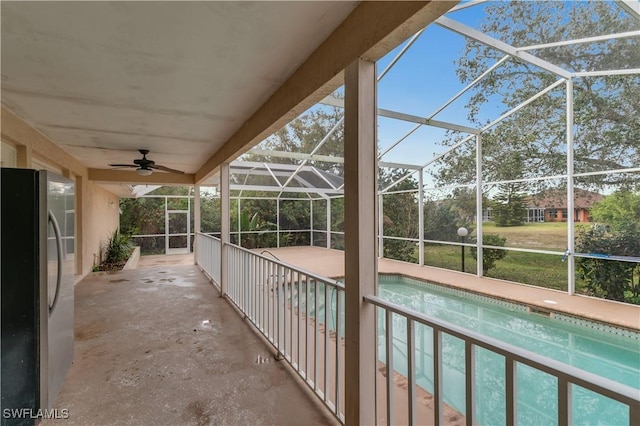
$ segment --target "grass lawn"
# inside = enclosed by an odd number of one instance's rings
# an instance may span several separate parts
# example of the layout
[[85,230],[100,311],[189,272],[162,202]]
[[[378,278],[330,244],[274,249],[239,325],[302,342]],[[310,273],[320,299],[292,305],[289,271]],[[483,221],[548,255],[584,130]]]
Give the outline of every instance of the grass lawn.
[[[563,262],[560,256],[509,251],[505,258],[497,262],[495,267],[490,270],[486,276],[521,283],[567,291],[567,263]],[[438,267],[453,270],[461,270],[461,247],[438,245],[425,245],[425,265]],[[470,248],[465,248],[465,272],[476,273],[476,261],[471,255]],[[576,285],[579,289],[582,283],[576,281]]]
[[[567,263],[562,261],[562,256],[544,254],[508,251],[507,256],[496,263],[495,267],[489,270],[486,276],[526,284],[566,291],[568,286],[568,278]],[[567,222],[557,222],[528,223],[521,226],[505,227],[498,227],[492,222],[484,222],[483,227],[483,234],[498,234],[507,238],[506,246],[511,247],[564,252],[567,247]],[[461,247],[435,244],[427,244],[425,248],[425,265],[460,271],[461,267]],[[465,272],[476,274],[476,260],[472,257],[470,248],[466,247],[465,252]],[[576,276],[576,292],[580,292],[585,284]],[[576,233],[587,224],[576,223]],[[416,248],[415,259],[419,258]]]
[[562,222],[529,223],[521,226],[505,227],[498,227],[492,222],[483,223],[483,234],[499,234],[507,238],[506,245],[510,247],[525,248],[544,250],[555,250],[564,251],[567,246],[567,223]]

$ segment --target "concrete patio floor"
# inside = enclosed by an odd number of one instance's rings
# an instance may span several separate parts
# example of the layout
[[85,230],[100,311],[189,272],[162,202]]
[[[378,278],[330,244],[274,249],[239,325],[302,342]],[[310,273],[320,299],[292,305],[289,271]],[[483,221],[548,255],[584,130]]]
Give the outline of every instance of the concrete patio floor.
[[336,420],[328,416],[284,363],[275,361],[271,350],[211,284],[195,265],[170,265],[169,261],[179,259],[167,256],[164,265],[143,267],[111,274],[101,273],[87,276],[75,287],[75,335],[74,362],[53,408],[68,409],[69,419],[44,421],[40,424],[89,425],[99,424],[158,425],[180,424],[185,425],[230,424],[236,425],[295,424],[335,424]]

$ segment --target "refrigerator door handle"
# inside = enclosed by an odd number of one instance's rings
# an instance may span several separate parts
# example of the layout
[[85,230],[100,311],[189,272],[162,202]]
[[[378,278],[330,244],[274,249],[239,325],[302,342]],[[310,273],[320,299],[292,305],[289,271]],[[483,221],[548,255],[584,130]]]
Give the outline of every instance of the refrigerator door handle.
[[57,303],[60,289],[62,274],[62,245],[61,234],[59,226],[57,221],[53,213],[49,210],[48,215],[49,222],[52,224],[56,241],[57,251],[57,266],[56,287],[53,301],[51,305],[49,305],[49,312],[52,312],[54,310]]

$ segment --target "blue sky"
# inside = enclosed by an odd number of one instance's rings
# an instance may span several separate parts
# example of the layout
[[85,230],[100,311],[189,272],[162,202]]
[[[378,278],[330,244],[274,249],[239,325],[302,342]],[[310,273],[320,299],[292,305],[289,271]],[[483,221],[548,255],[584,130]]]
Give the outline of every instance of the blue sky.
[[[382,108],[422,117],[428,117],[465,86],[460,82],[456,73],[456,61],[464,51],[466,38],[434,24],[427,28],[419,38],[381,81],[378,86],[378,106]],[[442,142],[446,135],[446,130],[426,126],[422,126],[381,159],[385,161],[419,165],[425,164],[436,155],[444,151]],[[379,152],[384,152],[388,147],[407,134],[417,124],[379,117],[378,126]],[[466,105],[473,92],[469,91],[433,118],[434,119],[473,127],[467,117]],[[486,2],[455,12],[451,12],[447,16],[475,29],[479,29],[487,8],[493,2]],[[495,119],[508,110],[500,100],[493,97],[481,107],[478,118],[482,123]],[[378,73],[382,72],[404,46],[406,42],[399,46],[378,62]],[[559,13],[566,14],[564,8],[576,6],[577,2],[557,2]],[[430,172],[439,167],[439,163],[434,163],[430,170],[425,171],[425,184],[430,185]],[[551,40],[532,40],[533,44]],[[524,24],[516,21],[515,26]],[[518,113],[526,113],[526,108]],[[325,108],[320,105],[313,108]],[[589,33],[584,36],[597,35]],[[555,90],[565,90],[561,87]]]

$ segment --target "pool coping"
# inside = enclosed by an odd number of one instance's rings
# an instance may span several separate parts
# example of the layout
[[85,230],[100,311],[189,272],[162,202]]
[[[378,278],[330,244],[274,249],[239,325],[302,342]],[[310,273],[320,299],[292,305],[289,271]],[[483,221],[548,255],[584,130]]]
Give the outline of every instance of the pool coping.
[[[562,315],[628,330],[636,333],[640,332],[640,306],[581,295],[570,295],[564,291],[539,287],[492,278],[480,277],[466,273],[383,258],[378,260],[378,273],[387,274],[397,274],[491,297],[531,307],[539,312],[552,314],[557,317]],[[344,277],[344,252],[339,250],[305,246],[269,249],[283,261],[314,273],[327,277]]]
[[462,297],[469,297],[469,295],[474,295],[481,300],[487,303],[492,303],[509,309],[545,315],[552,319],[572,324],[577,326],[596,330],[632,340],[640,341],[640,332],[631,329],[593,320],[587,318],[579,317],[547,309],[543,309],[500,297],[492,296],[479,292],[459,288],[451,285],[433,282],[418,278],[397,273],[380,273],[378,274],[387,277],[399,277],[405,280],[409,280],[408,284],[412,284],[425,287],[436,287],[436,290],[458,295],[462,292]]

